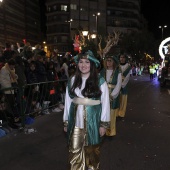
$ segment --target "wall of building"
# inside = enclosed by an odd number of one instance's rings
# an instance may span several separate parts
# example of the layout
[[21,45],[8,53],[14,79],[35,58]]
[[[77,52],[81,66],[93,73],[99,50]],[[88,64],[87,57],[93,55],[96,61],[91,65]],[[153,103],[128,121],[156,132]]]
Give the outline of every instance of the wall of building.
[[1,44],[5,44],[6,42],[11,43],[13,44],[17,42],[22,42],[24,38],[25,39],[33,45],[40,42],[41,41],[40,22],[40,15],[39,0],[29,1],[31,0],[4,0],[0,5],[0,21],[1,19],[0,26],[0,40]]
[[[59,52],[63,52],[69,51],[72,47],[72,42],[75,36],[78,31],[89,31],[89,34],[101,34],[105,35],[110,32],[113,32],[113,30],[118,30],[127,33],[133,31],[139,31],[141,27],[141,21],[140,23],[141,18],[140,11],[140,0],[61,0],[46,0],[47,14],[46,12],[47,20],[47,42],[50,50],[57,48]],[[100,12],[100,16],[96,16],[97,12]]]

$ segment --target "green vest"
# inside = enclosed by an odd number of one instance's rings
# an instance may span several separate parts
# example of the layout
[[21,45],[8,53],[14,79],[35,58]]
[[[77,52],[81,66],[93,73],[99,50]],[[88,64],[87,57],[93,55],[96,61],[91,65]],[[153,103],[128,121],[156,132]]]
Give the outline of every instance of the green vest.
[[154,74],[155,73],[155,69],[153,65],[152,67],[150,64],[149,69],[150,74]]
[[[127,85],[123,88],[121,88],[121,94],[124,95],[128,94],[128,82]],[[123,73],[122,71],[122,76],[125,78],[131,69],[131,68],[130,64]],[[122,82],[123,82],[123,81],[122,80]]]
[[[101,120],[101,116],[102,108],[101,103],[98,105],[88,106],[84,106],[86,111],[86,121],[84,125],[85,129],[86,128],[87,133],[86,142],[85,140],[86,145],[95,145],[100,143],[102,138],[100,137],[99,132],[100,124]],[[69,110],[68,125],[67,133],[68,139],[68,143],[70,143],[70,141],[75,125],[76,116],[77,106],[76,104],[72,102]],[[102,77],[99,77],[99,86],[101,86],[105,81]],[[71,80],[69,80],[68,83],[68,93],[69,91],[70,92],[71,84]],[[70,97],[71,98],[77,97],[75,96],[71,96],[70,94],[69,92]],[[101,100],[99,99],[92,99],[95,100]]]
[[[117,83],[118,74],[122,72],[121,71],[119,67],[117,67],[114,73],[114,74],[111,79],[110,82],[106,82],[113,85],[114,85],[118,84]],[[112,102],[110,99],[110,105],[111,109],[115,109],[119,108],[120,104],[119,99],[120,101],[120,95],[118,95],[117,98],[115,98]],[[102,69],[104,70],[101,70],[100,75],[102,77],[106,80],[106,69]],[[111,93],[114,89],[115,88],[109,88],[109,92]]]

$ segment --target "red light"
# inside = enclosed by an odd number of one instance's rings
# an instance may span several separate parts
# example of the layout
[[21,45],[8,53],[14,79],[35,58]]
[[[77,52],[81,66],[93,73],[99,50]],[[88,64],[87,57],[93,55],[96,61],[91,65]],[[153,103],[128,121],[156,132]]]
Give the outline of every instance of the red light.
[[23,39],[24,44],[26,44],[26,39]]

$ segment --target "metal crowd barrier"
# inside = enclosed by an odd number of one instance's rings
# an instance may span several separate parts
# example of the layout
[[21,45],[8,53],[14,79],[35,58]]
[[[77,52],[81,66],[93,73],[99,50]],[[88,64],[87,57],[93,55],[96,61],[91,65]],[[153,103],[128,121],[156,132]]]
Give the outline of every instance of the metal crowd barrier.
[[6,120],[8,121],[8,117],[12,116],[15,117],[19,117],[21,120],[21,127],[24,128],[25,126],[25,122],[26,116],[35,116],[35,117],[40,114],[46,114],[48,110],[54,108],[60,103],[64,104],[65,88],[66,88],[67,80],[65,79],[66,80],[51,81],[32,84],[27,84],[26,86],[20,87],[14,87],[2,89],[0,89],[0,115],[2,112]]

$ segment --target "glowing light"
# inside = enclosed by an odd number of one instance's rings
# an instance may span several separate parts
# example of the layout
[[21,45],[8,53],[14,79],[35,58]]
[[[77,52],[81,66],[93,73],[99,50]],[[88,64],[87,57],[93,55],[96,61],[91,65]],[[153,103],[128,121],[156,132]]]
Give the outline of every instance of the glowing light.
[[96,34],[92,34],[91,37],[93,39],[95,39],[96,38]]
[[83,36],[87,36],[88,35],[88,31],[82,31]]
[[165,54],[163,53],[163,49],[166,47],[164,45],[168,42],[170,41],[170,37],[169,37],[165,39],[161,42],[161,43],[159,47],[159,53],[162,59],[164,60],[165,58]]

